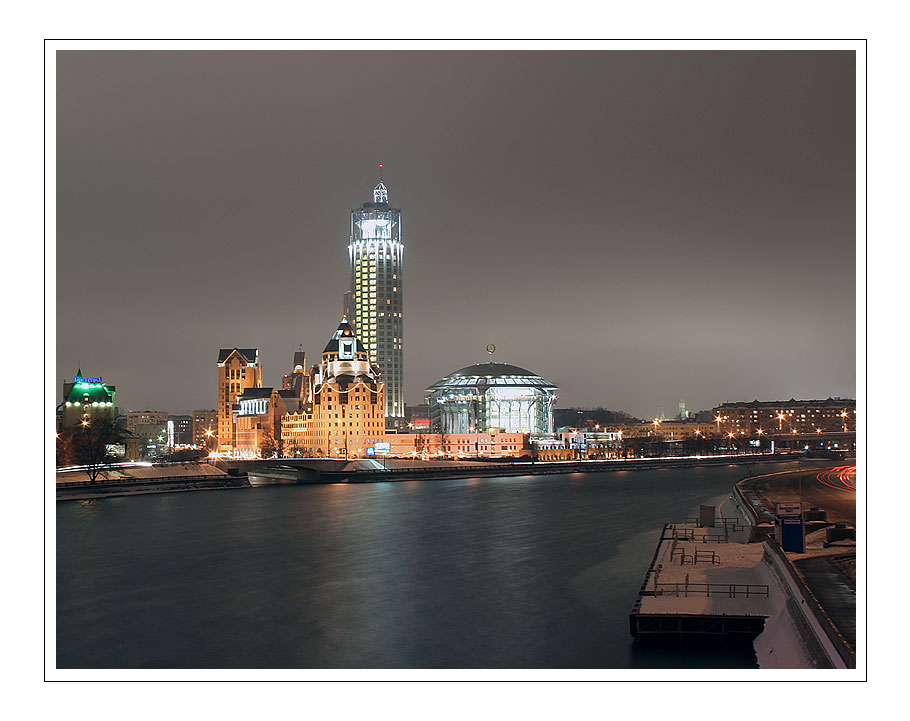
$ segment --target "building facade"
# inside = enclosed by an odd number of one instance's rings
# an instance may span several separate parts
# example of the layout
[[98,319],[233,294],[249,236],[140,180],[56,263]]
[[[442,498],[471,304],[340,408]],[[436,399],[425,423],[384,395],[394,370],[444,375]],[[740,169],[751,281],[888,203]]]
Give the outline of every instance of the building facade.
[[555,392],[559,388],[541,377],[525,369],[508,364],[493,362],[461,368],[429,387],[431,423],[433,428],[448,434],[484,433],[492,429],[508,433],[551,433],[553,429],[553,407],[558,397]]
[[821,400],[758,401],[722,404],[714,408],[714,426],[719,434],[752,434],[760,430],[764,433],[793,434],[828,432],[856,432],[856,404],[855,399],[829,398]]
[[520,433],[498,433],[494,431],[490,433],[445,434],[441,433],[419,433],[387,434],[384,440],[390,444],[389,456],[401,458],[420,458],[426,460],[437,458],[487,458],[532,456],[532,451],[528,441],[528,435]]
[[308,398],[310,391],[310,374],[306,367],[306,354],[301,350],[294,353],[293,363],[291,372],[283,376],[282,381],[282,390],[291,391],[299,398]]
[[238,397],[248,389],[262,387],[262,371],[257,348],[233,348],[231,349],[220,349],[217,363],[218,375],[218,447],[221,452],[232,452],[235,446],[234,412]]
[[672,441],[683,440],[700,436],[705,437],[716,435],[716,429],[713,424],[705,422],[665,420],[657,420],[623,427],[623,432],[626,438],[658,437],[666,441]]
[[233,451],[235,455],[248,458],[269,457],[274,453],[281,453],[281,419],[287,410],[280,390],[271,387],[247,388],[238,398],[235,426],[235,441]]
[[205,447],[211,450],[217,449],[218,414],[216,410],[197,410],[192,413],[193,423],[193,444],[199,447]]
[[62,428],[69,428],[84,424],[90,424],[93,418],[105,417],[113,421],[117,417],[115,401],[116,387],[102,382],[102,377],[84,377],[79,369],[72,382],[64,381],[63,386],[63,410],[61,424]]
[[168,442],[171,447],[192,445],[193,439],[193,419],[192,415],[169,415],[167,420],[168,422]]
[[386,402],[384,384],[377,368],[371,361],[366,349],[362,347],[348,319],[344,317],[322,353],[322,362],[312,369],[312,390],[310,402],[302,407],[294,417],[284,417],[289,427],[303,428],[292,441],[302,455],[338,458],[366,457],[368,448],[385,439]]
[[403,305],[402,301],[403,281],[403,246],[401,209],[390,207],[387,188],[381,180],[373,191],[373,202],[364,202],[360,209],[352,210],[349,247],[351,282],[350,297],[345,297],[345,306],[353,312],[349,317],[364,350],[368,353],[370,362],[376,365],[383,379],[385,390],[385,413],[389,427],[401,427],[404,423]]
[[139,426],[156,425],[165,425],[168,419],[168,415],[166,412],[145,410],[146,411],[135,411],[131,410],[126,413],[126,429],[132,433],[136,433]]

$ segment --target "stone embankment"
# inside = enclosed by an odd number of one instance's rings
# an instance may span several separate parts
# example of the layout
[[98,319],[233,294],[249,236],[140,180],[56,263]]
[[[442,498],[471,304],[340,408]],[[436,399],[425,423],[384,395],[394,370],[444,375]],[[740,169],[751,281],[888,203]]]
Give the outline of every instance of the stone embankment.
[[188,463],[184,464],[166,464],[154,466],[125,466],[101,471],[93,483],[84,471],[58,472],[56,480],[56,500],[84,500],[133,495],[244,488],[250,486],[244,474],[229,474],[212,465],[204,463]]
[[[840,539],[831,529],[840,530],[833,521],[815,521],[807,524],[804,554],[784,552],[774,538],[774,502],[793,500],[794,472],[786,472],[741,479],[734,487],[734,501],[753,526],[752,540],[764,540],[764,562],[773,572],[783,592],[789,615],[816,667],[831,668],[856,668],[855,539]],[[839,506],[837,519],[847,518],[843,494],[835,498]],[[814,471],[823,470],[827,467],[801,469],[811,479]],[[848,520],[855,520],[855,496],[853,511]],[[829,540],[830,536],[840,540]]]

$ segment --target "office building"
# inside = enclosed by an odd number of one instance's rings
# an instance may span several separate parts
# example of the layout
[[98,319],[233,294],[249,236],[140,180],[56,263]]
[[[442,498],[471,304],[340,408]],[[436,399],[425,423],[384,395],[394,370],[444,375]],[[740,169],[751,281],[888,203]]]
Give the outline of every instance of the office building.
[[373,202],[364,202],[360,209],[352,210],[349,247],[351,282],[350,297],[345,297],[345,307],[353,310],[353,316],[348,316],[363,348],[368,353],[370,362],[377,366],[385,386],[385,413],[389,427],[402,427],[405,422],[404,392],[402,275],[403,245],[401,210],[390,206],[387,189],[382,180],[380,171],[380,183],[373,189]]

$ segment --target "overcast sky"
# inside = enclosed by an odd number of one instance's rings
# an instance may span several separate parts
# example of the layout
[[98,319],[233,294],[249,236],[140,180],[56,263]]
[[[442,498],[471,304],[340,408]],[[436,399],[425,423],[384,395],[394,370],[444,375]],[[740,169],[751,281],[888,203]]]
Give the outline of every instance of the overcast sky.
[[560,406],[603,406],[645,417],[674,412],[681,397],[693,411],[731,400],[855,397],[855,65],[853,52],[171,52],[58,52],[57,77],[57,380],[81,371],[116,385],[118,407],[182,412],[216,406],[216,358],[221,347],[259,347],[266,385],[279,385],[300,343],[314,363],[341,317],[343,292],[349,288],[347,247],[351,209],[370,199],[381,162],[392,205],[402,208],[404,236],[404,354],[406,402],[418,403],[428,385],[457,368],[488,360],[485,345],[496,344],[495,360],[523,366],[560,386]]

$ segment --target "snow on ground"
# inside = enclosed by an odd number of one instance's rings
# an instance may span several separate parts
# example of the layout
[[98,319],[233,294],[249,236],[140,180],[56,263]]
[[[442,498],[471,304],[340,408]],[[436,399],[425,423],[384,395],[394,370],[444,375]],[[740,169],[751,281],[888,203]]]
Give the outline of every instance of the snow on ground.
[[[657,582],[664,583],[684,583],[687,575],[690,583],[753,584],[768,586],[768,597],[760,596],[741,597],[693,595],[679,597],[671,596],[643,597],[641,608],[642,612],[755,614],[768,616],[764,630],[753,643],[760,669],[810,669],[815,665],[787,608],[787,596],[776,576],[764,560],[764,543],[746,543],[748,531],[730,533],[728,543],[713,543],[677,541],[675,549],[682,549],[687,556],[694,556],[694,551],[714,551],[720,559],[719,564],[680,564],[678,555],[671,560],[672,542],[664,541],[658,563],[664,564]],[[742,518],[733,500],[723,497],[708,502],[716,506],[718,517]],[[677,528],[693,528],[697,534],[706,533],[723,534],[723,527],[702,529],[692,525],[677,524]],[[648,586],[653,589],[653,575]],[[822,538],[816,542],[820,547]]]

